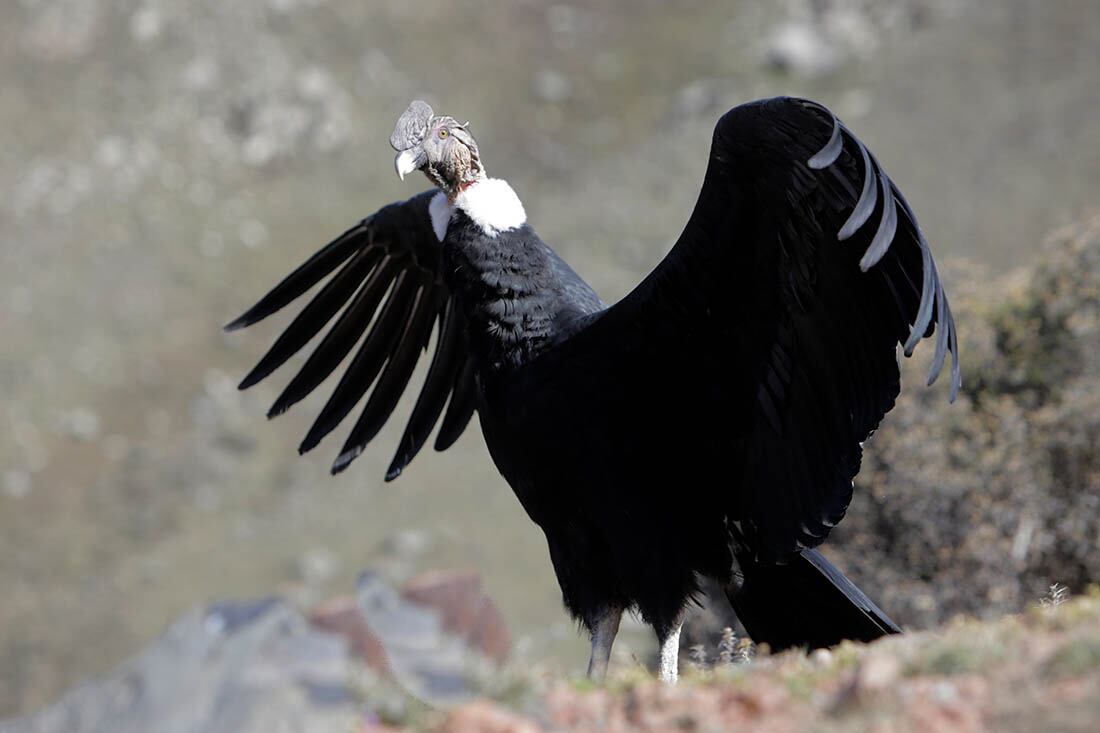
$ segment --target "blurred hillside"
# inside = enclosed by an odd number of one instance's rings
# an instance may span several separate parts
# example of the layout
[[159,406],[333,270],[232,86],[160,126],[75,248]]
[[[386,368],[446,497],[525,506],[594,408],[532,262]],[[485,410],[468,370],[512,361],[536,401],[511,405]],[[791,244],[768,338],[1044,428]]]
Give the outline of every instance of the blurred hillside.
[[[397,437],[392,426],[350,473],[329,479],[330,445],[303,459],[293,453],[318,399],[270,425],[262,420],[278,383],[241,395],[234,385],[280,325],[225,339],[218,328],[322,242],[380,205],[421,189],[396,180],[386,139],[396,117],[414,96],[473,123],[490,172],[513,182],[539,232],[610,301],[641,279],[677,234],[698,189],[714,119],[739,101],[782,93],[810,95],[830,105],[867,141],[912,202],[939,257],[979,261],[948,273],[954,300],[971,302],[963,322],[968,389],[957,408],[944,412],[942,388],[910,396],[875,439],[851,515],[839,534],[841,559],[909,624],[925,625],[955,610],[1011,609],[1052,581],[1098,576],[1088,537],[1097,516],[1082,489],[1095,484],[1095,433],[1065,432],[1057,455],[1047,456],[1028,424],[1089,426],[1085,352],[1068,325],[1053,342],[1027,336],[1052,318],[1074,325],[1077,317],[1024,291],[1016,306],[983,282],[1017,264],[1033,264],[1042,237],[1096,203],[1100,180],[1099,5],[1091,0],[1041,5],[1025,0],[791,0],[775,4],[605,0],[586,6],[535,2],[414,4],[341,0],[17,0],[0,9],[0,385],[0,716],[36,708],[85,676],[112,668],[195,602],[281,593],[306,606],[370,566],[385,566],[397,577],[424,567],[477,566],[517,637],[516,655],[578,669],[587,646],[564,616],[543,543],[492,466],[475,429],[446,455],[422,455],[394,486],[380,482]],[[982,540],[1018,559],[988,576],[965,571],[999,561]],[[646,654],[650,635],[625,628],[624,653]],[[943,524],[899,536],[889,528],[918,526],[927,509]],[[1031,284],[1040,297],[1070,275]],[[992,577],[973,596],[961,581]],[[1061,390],[1064,376],[1085,393]],[[968,473],[977,451],[982,472]]]

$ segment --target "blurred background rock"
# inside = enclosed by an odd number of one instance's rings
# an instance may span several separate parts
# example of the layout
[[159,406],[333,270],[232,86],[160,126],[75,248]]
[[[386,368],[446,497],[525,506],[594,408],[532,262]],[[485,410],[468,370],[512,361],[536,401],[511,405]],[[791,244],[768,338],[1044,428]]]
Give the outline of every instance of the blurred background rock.
[[[830,550],[901,623],[921,627],[962,611],[990,616],[1017,609],[1057,580],[1073,587],[1100,576],[1098,552],[1098,222],[1086,212],[1100,203],[1100,6],[1093,0],[787,0],[783,3],[607,0],[584,4],[319,0],[13,0],[0,9],[0,587],[0,717],[36,709],[85,676],[101,674],[135,653],[186,608],[217,599],[282,595],[304,608],[351,584],[362,567],[383,567],[399,581],[424,568],[475,567],[514,634],[514,656],[577,671],[588,646],[563,613],[544,543],[492,466],[476,429],[445,455],[423,454],[395,485],[380,481],[401,426],[391,426],[351,472],[330,479],[331,445],[299,459],[294,450],[321,398],[268,425],[262,418],[278,383],[239,395],[234,384],[277,332],[278,324],[224,338],[218,328],[328,238],[379,206],[420,190],[396,179],[386,135],[413,96],[473,123],[491,173],[511,180],[541,234],[611,301],[638,282],[676,237],[698,191],[714,119],[736,102],[783,93],[809,95],[830,105],[868,142],[912,202],[947,272],[964,342],[964,394],[949,410],[944,389],[911,390],[870,445],[855,501]],[[650,636],[634,627],[618,646],[621,657],[649,655]],[[999,278],[1016,266],[1030,269],[1007,283]]]

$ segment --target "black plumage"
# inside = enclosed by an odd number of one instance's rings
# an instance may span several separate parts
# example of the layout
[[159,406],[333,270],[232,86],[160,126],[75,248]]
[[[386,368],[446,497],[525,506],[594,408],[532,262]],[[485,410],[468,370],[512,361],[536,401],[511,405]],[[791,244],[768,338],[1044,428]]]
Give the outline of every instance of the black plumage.
[[[345,309],[271,410],[277,415],[317,386],[367,334],[301,448],[310,450],[371,392],[332,470],[344,470],[387,421],[433,328],[439,330],[431,366],[386,478],[395,478],[413,459],[442,415],[436,449],[451,445],[476,411],[491,456],[530,516],[543,529],[567,609],[594,633],[594,665],[598,639],[624,609],[636,609],[664,641],[674,636],[701,574],[726,583],[731,602],[753,637],[777,647],[829,645],[845,638],[869,639],[899,630],[883,612],[814,549],[846,513],[866,440],[900,392],[898,346],[908,355],[923,336],[936,336],[930,384],[952,354],[951,399],[959,387],[956,331],[943,287],[913,212],[874,155],[825,108],[808,100],[776,98],[738,106],[719,119],[699,200],[674,248],[640,285],[609,307],[523,222],[498,230],[462,208],[463,192],[485,178],[476,146],[463,125],[411,107],[395,132],[399,172],[418,167],[443,188],[385,207],[317,253],[229,327],[246,326],[278,310],[336,271],[242,384],[242,389],[267,376]],[[454,207],[441,243],[432,227],[432,198],[445,196]]]
[[428,345],[434,321],[441,328],[436,357],[388,476],[394,479],[422,447],[449,398],[453,409],[448,411],[438,448],[446,449],[461,433],[472,416],[474,381],[465,346],[464,320],[452,301],[442,275],[442,252],[427,213],[433,190],[400,203],[387,206],[334,240],[295,270],[258,303],[226,327],[230,331],[250,325],[283,308],[340,267],[290,325],[240,385],[242,390],[262,380],[322,331],[341,307],[344,311],[270,409],[269,418],[283,413],[328,377],[370,329],[332,395],[299,447],[301,454],[312,449],[351,412],[373,383],[376,387],[333,468],[334,474],[344,468],[358,455],[389,416],[411,376],[419,351]]

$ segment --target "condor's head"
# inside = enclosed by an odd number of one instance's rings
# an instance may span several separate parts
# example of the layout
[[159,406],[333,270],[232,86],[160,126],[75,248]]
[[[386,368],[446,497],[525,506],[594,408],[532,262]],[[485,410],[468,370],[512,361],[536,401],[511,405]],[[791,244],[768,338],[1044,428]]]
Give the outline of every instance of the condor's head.
[[400,117],[390,138],[391,145],[398,153],[395,159],[395,168],[400,178],[419,169],[451,199],[474,183],[485,178],[485,171],[480,159],[477,144],[468,129],[468,123],[462,124],[452,117],[435,115],[431,107],[425,102],[416,99]]

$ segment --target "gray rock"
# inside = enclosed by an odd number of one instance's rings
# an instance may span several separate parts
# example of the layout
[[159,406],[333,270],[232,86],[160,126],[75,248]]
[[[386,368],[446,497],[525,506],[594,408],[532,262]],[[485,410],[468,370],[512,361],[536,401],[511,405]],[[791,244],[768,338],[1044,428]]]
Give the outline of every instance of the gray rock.
[[471,699],[479,689],[479,679],[488,669],[482,656],[471,653],[468,647],[453,635],[445,631],[440,613],[404,599],[376,573],[367,572],[360,577],[357,592],[358,605],[368,625],[385,649],[393,678],[413,696],[432,705],[449,706]]
[[347,686],[353,671],[343,638],[314,630],[296,611],[278,599],[215,604],[205,611],[196,610],[177,620],[150,648],[103,679],[85,683],[65,695],[59,702],[27,717],[0,723],[0,733],[183,733],[231,733],[347,730],[359,711]]
[[102,679],[86,682],[63,696],[61,700],[32,715],[0,723],[0,733],[255,733],[347,730],[381,710],[389,720],[408,707],[410,696],[434,706],[447,706],[468,700],[483,690],[494,666],[483,656],[446,628],[440,611],[404,598],[377,573],[365,573],[359,581],[357,603],[371,639],[377,639],[384,651],[389,680],[367,669],[353,648],[355,628],[313,625],[285,601],[276,598],[220,603],[185,614],[142,653]]

